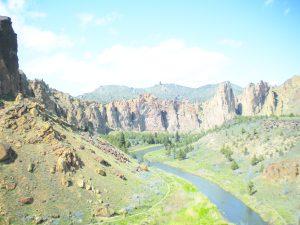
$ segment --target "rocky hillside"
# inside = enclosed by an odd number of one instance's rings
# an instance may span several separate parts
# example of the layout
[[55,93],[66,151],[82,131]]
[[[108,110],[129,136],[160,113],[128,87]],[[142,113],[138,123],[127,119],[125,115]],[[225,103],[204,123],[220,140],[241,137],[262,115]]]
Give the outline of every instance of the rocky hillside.
[[[58,117],[48,113],[43,106],[36,102],[18,95],[15,102],[6,102],[0,112],[0,224],[39,224],[45,222],[60,224],[68,224],[72,222],[76,224],[86,224],[99,219],[119,214],[125,208],[131,210],[145,202],[150,201],[160,190],[162,180],[158,180],[153,173],[147,172],[125,154],[103,140],[93,139],[86,132],[76,132]],[[142,194],[143,198],[140,202],[135,202],[135,196],[143,192],[148,194]],[[143,178],[142,173],[147,173],[147,179]],[[149,184],[154,182],[158,182],[156,186]]]
[[[140,95],[148,93],[157,97],[164,100],[172,100],[176,99],[180,101],[187,100],[191,102],[203,102],[208,100],[212,98],[216,93],[219,84],[214,84],[206,85],[196,88],[192,88],[179,85],[175,84],[164,84],[160,83],[151,87],[145,88],[134,88],[125,86],[115,85],[111,85],[101,86],[92,92],[81,95],[79,98],[85,100],[92,101],[96,101],[105,104],[114,101],[126,100],[130,100],[136,98]],[[242,88],[236,85],[232,85],[233,90],[235,94],[239,94],[242,92]]]

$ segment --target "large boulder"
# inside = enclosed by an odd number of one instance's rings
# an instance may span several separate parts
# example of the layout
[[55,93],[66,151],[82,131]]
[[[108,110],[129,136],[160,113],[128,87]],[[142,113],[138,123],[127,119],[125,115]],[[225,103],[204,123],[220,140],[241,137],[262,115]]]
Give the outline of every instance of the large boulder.
[[4,161],[10,158],[10,147],[9,145],[4,143],[0,143],[0,162]]
[[115,213],[113,209],[109,207],[109,205],[107,204],[103,206],[98,208],[95,213],[95,216],[104,217],[112,217]]

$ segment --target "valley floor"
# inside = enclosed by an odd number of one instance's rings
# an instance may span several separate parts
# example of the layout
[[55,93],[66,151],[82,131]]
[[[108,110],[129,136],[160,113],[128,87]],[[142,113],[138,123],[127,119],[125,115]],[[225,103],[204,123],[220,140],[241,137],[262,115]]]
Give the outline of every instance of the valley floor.
[[[159,161],[169,165],[183,169],[196,175],[204,177],[216,183],[224,189],[232,193],[261,215],[269,224],[283,225],[288,224],[297,224],[300,207],[300,188],[299,174],[291,169],[287,171],[285,163],[282,167],[275,167],[275,171],[281,171],[283,175],[279,173],[272,174],[272,170],[268,170],[270,164],[277,166],[283,162],[291,165],[295,161],[299,163],[300,153],[300,135],[299,118],[258,118],[250,120],[242,121],[207,133],[198,142],[194,143],[194,150],[187,155],[186,159],[180,160],[166,154],[166,149],[162,149],[145,155],[145,159],[152,161]],[[219,150],[225,145],[232,150],[232,159],[228,160]],[[251,181],[254,185],[255,193],[249,195],[248,184]],[[253,157],[262,155],[263,159],[253,165]],[[238,168],[232,169],[232,161],[237,162]]]

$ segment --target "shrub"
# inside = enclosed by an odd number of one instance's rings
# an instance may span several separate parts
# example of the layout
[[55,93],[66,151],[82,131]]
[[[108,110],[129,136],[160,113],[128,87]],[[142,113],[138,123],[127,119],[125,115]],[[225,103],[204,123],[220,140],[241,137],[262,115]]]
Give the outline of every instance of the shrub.
[[165,148],[166,152],[165,152],[167,156],[170,156],[171,154],[171,149],[169,148]]
[[251,181],[250,181],[247,186],[248,191],[249,195],[252,195],[256,193],[255,186],[254,188],[254,183]]
[[236,170],[240,168],[239,167],[236,161],[233,160],[232,165],[231,163],[231,168],[232,170]]
[[186,158],[186,154],[184,150],[180,149],[178,153],[178,154],[177,158],[180,160],[184,160]]
[[261,174],[263,172],[264,168],[263,164],[262,166],[261,164],[260,170]]
[[259,162],[257,157],[255,156],[257,155],[254,155],[251,160],[251,165],[253,166],[257,164],[259,163],[257,162]]
[[246,131],[243,127],[241,131],[242,134],[246,133]]
[[244,156],[245,155],[248,155],[249,153],[247,147],[245,147],[243,151]]
[[230,147],[227,147],[223,146],[220,150],[221,153],[230,161],[234,160],[232,158],[233,153],[231,149],[228,148]]
[[251,160],[251,164],[252,166],[256,165],[264,160],[263,156],[261,154],[259,158],[256,157],[256,155],[254,155]]

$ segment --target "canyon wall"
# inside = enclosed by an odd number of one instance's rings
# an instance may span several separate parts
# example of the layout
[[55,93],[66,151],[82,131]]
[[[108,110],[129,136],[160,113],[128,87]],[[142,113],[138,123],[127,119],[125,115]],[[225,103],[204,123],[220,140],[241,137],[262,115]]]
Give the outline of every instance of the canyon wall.
[[67,94],[51,88],[44,82],[39,80],[28,81],[24,73],[19,71],[17,51],[17,37],[13,30],[10,18],[6,17],[0,17],[0,96],[4,97],[8,95],[15,96],[20,93],[27,97],[31,98],[43,105],[46,110],[54,114],[71,125],[80,129],[95,133],[106,133],[113,130],[154,131],[184,132],[205,130],[219,126],[239,115],[246,116],[265,115],[300,114],[300,76],[295,76],[278,87],[270,87],[267,83],[262,81],[257,84],[250,84],[246,87],[241,95],[235,96],[230,82],[225,82],[220,84],[213,98],[203,103],[191,103],[186,101],[170,100],[163,100],[149,94],[143,94],[134,99],[126,100],[114,101],[104,105],[96,102],[91,102],[75,98]]

